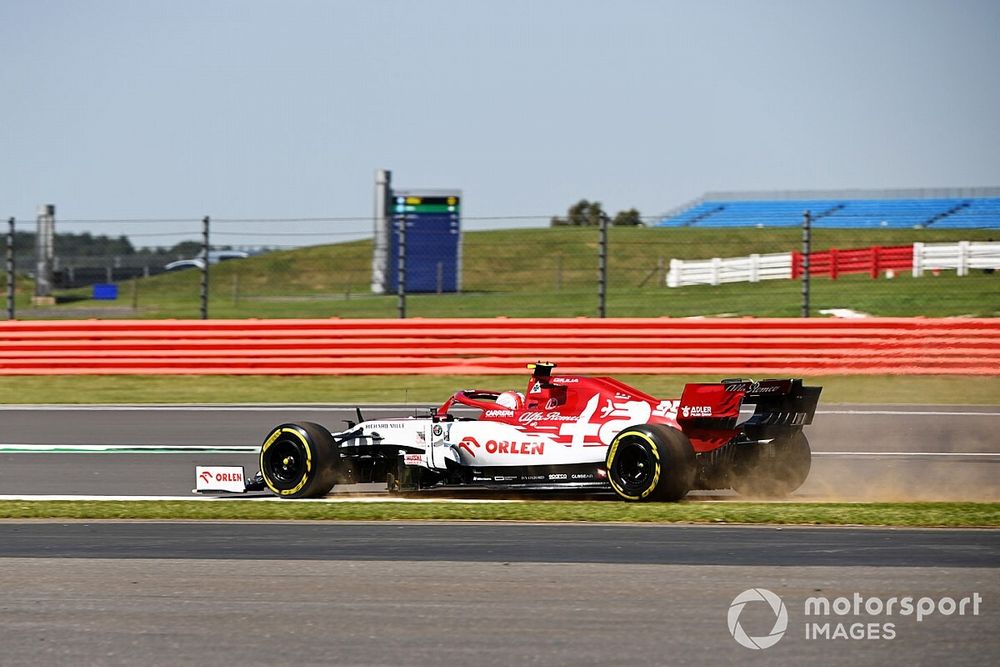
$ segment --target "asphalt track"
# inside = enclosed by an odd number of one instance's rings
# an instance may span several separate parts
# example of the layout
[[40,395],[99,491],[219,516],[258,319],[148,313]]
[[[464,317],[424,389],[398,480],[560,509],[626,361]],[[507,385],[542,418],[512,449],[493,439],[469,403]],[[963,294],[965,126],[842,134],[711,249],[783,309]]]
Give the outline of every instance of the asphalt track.
[[[181,445],[198,445],[218,449],[223,453],[155,453],[65,454],[0,452],[0,495],[190,495],[195,464],[234,464],[256,472],[256,457],[251,453],[228,453],[227,448],[256,446],[275,423],[290,421],[315,421],[335,430],[356,417],[354,408],[346,406],[0,406],[0,450],[9,445],[131,445],[169,447]],[[1000,407],[836,405],[822,407],[807,432],[815,455],[811,475],[797,495],[803,498],[830,498],[856,500],[1000,500],[1000,486],[995,482],[1000,468]],[[427,412],[413,406],[365,406],[364,418],[397,417]]]
[[[0,662],[7,664],[349,664],[353,665],[670,664],[991,664],[1000,653],[1000,638],[995,631],[1000,617],[1000,535],[997,531],[485,524],[432,524],[0,522],[0,627]],[[749,588],[765,588],[780,596],[788,617],[786,633],[774,647],[756,651],[739,646],[729,633],[726,619],[735,597]],[[910,596],[935,607],[938,599],[968,600],[964,615],[933,613],[922,619],[858,606],[844,614],[807,615],[806,598],[853,599],[856,593],[864,600]],[[749,603],[737,620],[750,637],[766,636],[775,625],[775,614],[764,603]],[[825,632],[865,633],[866,639],[806,638],[811,623],[830,624]]]
[[[988,664],[1000,657],[1000,577],[1000,531],[596,525],[100,522],[17,522],[0,522],[0,664],[370,664],[374,665],[655,664]],[[912,495],[923,489],[953,488],[962,496],[996,492],[998,409],[920,406],[828,406],[808,432],[817,455],[805,498],[826,493]],[[0,407],[0,444],[200,445],[223,449],[256,444],[275,422],[309,420],[335,427],[354,410],[308,406],[271,406],[252,408],[16,408]],[[0,454],[0,494],[189,495],[195,462],[255,464],[253,453],[215,454]],[[775,646],[757,652],[738,646],[727,627],[727,614],[736,595],[755,586],[776,592],[788,610],[787,632]],[[819,617],[805,616],[808,597],[851,598],[856,592],[865,598],[983,598],[977,614],[933,614],[925,619],[864,612]],[[738,620],[750,636],[768,635],[776,620],[767,604],[749,603]],[[806,638],[812,621],[864,634],[864,638]],[[366,411],[366,417],[403,415],[389,406]]]
[[95,522],[13,522],[0,524],[0,557],[321,560],[350,560],[563,563],[715,565],[788,567],[811,566],[847,566],[993,568],[1000,566],[1000,531],[840,528],[676,526],[581,524],[463,523],[393,523]]

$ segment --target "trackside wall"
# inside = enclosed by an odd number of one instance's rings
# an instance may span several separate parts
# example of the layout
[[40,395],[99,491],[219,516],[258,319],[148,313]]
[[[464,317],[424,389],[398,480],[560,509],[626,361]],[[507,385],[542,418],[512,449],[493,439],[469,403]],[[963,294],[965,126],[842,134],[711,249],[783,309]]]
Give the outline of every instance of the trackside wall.
[[841,374],[1000,374],[1000,320],[964,318],[773,319],[678,319],[662,318],[594,319],[587,318],[499,319],[425,319],[347,320],[343,319],[10,321],[0,322],[0,375],[123,374],[266,374],[270,375],[365,374],[519,374],[530,361],[552,360],[566,373],[698,373],[743,376]]

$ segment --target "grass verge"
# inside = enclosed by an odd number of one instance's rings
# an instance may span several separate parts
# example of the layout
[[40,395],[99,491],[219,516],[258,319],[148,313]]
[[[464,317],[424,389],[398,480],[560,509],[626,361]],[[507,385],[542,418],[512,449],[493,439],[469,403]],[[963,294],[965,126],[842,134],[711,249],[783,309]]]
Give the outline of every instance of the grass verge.
[[[419,406],[438,405],[457,390],[465,388],[523,389],[527,375],[505,376],[124,376],[54,376],[48,377],[10,376],[0,379],[0,403],[88,403],[401,403]],[[807,384],[823,386],[822,403],[1000,405],[1000,376],[973,377],[951,376],[887,376],[819,376],[808,378]],[[686,382],[718,381],[720,377],[684,375],[619,375],[618,379],[655,396],[667,398],[679,397]]]
[[0,519],[232,520],[294,520],[357,521],[422,520],[670,523],[897,526],[904,527],[1000,527],[1000,503],[933,502],[929,503],[820,503],[688,502],[665,504],[633,504],[602,501],[535,501],[512,503],[301,503],[286,501],[254,502],[228,501],[214,502],[172,501],[0,501]]
[[[663,276],[672,259],[698,259],[791,251],[800,247],[799,228],[652,228],[611,228],[608,252],[607,314],[612,317],[714,315],[799,316],[802,290],[799,281],[785,280],[665,288]],[[598,232],[597,228],[553,228],[463,232],[462,294],[416,294],[407,298],[409,317],[592,316],[597,314]],[[210,267],[209,299],[212,318],[275,317],[396,317],[397,301],[394,295],[374,296],[370,291],[372,248],[370,240],[271,252],[244,260],[227,262]],[[998,276],[975,271],[961,279],[951,271],[915,279],[904,271],[891,280],[846,274],[835,280],[817,277],[812,283],[811,303],[814,317],[827,308],[849,308],[877,316],[999,316]],[[18,282],[18,311],[29,318],[182,318],[199,316],[200,272],[191,269],[122,283],[118,302],[92,301],[90,287],[59,291],[58,307],[31,308],[31,286],[26,278]],[[997,235],[994,229],[819,229],[813,231],[813,249],[908,245],[916,241],[931,242],[985,240]]]

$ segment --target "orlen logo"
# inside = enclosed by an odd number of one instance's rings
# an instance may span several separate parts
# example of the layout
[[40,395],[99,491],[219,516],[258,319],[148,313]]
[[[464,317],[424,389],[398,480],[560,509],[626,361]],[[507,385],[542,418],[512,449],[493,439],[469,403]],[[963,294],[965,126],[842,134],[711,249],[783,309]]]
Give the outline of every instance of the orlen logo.
[[[735,640],[741,645],[747,648],[757,650],[769,648],[777,643],[783,636],[787,628],[788,620],[788,614],[785,606],[780,597],[771,591],[763,588],[753,588],[744,591],[733,599],[727,615],[728,629]],[[769,633],[761,636],[749,636],[741,625],[739,620],[745,606],[753,602],[763,602],[769,605],[775,616],[775,622]]]
[[213,481],[220,482],[239,482],[243,481],[242,475],[238,473],[217,473],[213,475],[210,471],[204,471],[199,476],[205,483],[209,483]]
[[479,443],[474,437],[467,436],[458,443],[459,448],[466,450],[471,456],[476,457],[476,454],[473,448],[479,449],[481,448],[490,454],[498,454],[541,455],[544,453],[544,442],[525,442],[488,440],[484,443]]

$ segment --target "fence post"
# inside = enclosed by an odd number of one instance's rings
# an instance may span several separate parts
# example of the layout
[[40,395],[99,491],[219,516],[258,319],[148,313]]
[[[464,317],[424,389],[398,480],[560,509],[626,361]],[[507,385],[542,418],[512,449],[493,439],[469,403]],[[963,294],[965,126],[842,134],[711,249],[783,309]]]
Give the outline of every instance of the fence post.
[[203,218],[202,243],[202,249],[203,265],[201,274],[200,295],[200,305],[201,319],[205,320],[208,319],[208,299],[209,277],[209,247],[210,249],[209,235],[210,219],[208,215]]
[[398,218],[399,230],[398,236],[397,279],[397,289],[398,315],[401,320],[406,318],[406,216],[405,214],[401,214]]
[[54,280],[54,237],[55,205],[44,205],[39,208],[37,218],[36,249],[36,279],[34,303],[38,305],[55,305],[55,298],[53,294]]
[[15,270],[14,251],[15,229],[15,217],[10,217],[8,221],[8,232],[6,236],[6,271],[7,275],[6,296],[6,303],[7,319],[11,320],[15,319]]
[[957,276],[962,277],[968,275],[970,252],[970,241],[960,241],[958,244],[958,253]]
[[600,219],[599,228],[598,285],[598,318],[606,318],[606,298],[607,274],[608,220],[602,215]]
[[808,318],[810,313],[810,264],[811,242],[811,216],[810,211],[806,210],[803,215],[802,232],[802,298],[801,317]]
[[676,258],[671,258],[669,271],[666,276],[666,287],[673,288],[684,285],[683,278],[683,269],[684,261]]

